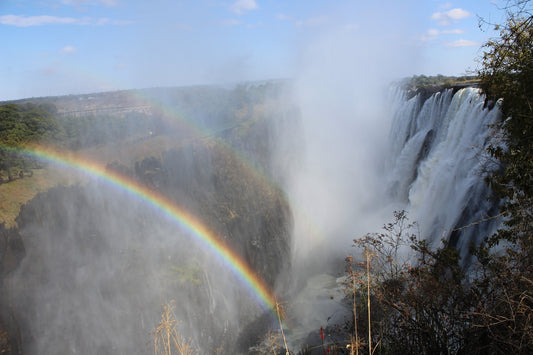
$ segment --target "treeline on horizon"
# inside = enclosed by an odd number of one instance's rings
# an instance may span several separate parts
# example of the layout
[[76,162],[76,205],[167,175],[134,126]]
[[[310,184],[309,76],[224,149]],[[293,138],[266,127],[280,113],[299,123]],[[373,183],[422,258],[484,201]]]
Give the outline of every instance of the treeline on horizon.
[[[279,94],[281,82],[266,82],[250,85],[241,84],[232,89],[224,89],[216,87],[204,87],[160,88],[97,94],[91,110],[82,106],[82,110],[73,112],[59,112],[57,105],[65,104],[68,109],[75,109],[76,96],[44,98],[24,100],[0,105],[0,183],[12,181],[22,174],[40,166],[35,160],[17,151],[34,144],[41,144],[72,151],[121,142],[126,139],[142,140],[162,134],[171,135],[178,140],[190,136],[191,129],[186,125],[193,124],[204,134],[217,134],[242,124],[249,120],[256,120],[262,118],[252,115],[254,105],[259,105]],[[119,105],[137,103],[129,97],[142,96],[154,96],[149,102],[152,106],[149,112],[132,111],[118,114],[109,113],[105,110],[113,107],[113,103]],[[104,107],[100,108],[97,100],[101,100]],[[81,105],[86,105],[85,99]]]
[[51,142],[63,140],[64,135],[64,131],[55,117],[56,109],[54,105],[48,104],[41,104],[26,103],[18,105],[12,104],[7,104],[0,106],[0,183],[6,174],[9,181],[31,168],[35,168],[36,164],[16,152],[17,149],[22,148],[28,145],[39,141],[46,142]]
[[[163,121],[164,112],[155,111],[151,114],[140,112],[131,112],[121,115],[96,112],[100,109],[92,110],[82,110],[71,114],[59,111],[57,105],[61,105],[63,99],[69,109],[75,108],[76,94],[63,97],[52,97],[20,100],[0,105],[0,181],[7,178],[9,181],[22,171],[39,166],[35,162],[15,153],[14,150],[36,143],[51,145],[62,149],[77,150],[118,141],[135,136],[139,137],[161,133],[178,133],[179,128],[170,126]],[[247,105],[256,104],[264,100],[266,96],[272,96],[279,93],[282,82],[276,81],[249,85],[245,84],[239,85],[234,90],[228,90],[212,87],[159,88],[142,90],[132,90],[137,96],[143,91],[149,94],[162,96],[164,102],[172,102],[166,106],[178,105],[184,115],[195,116],[201,110],[202,114],[195,119],[220,130],[240,123],[235,121],[236,112]],[[417,90],[431,87],[435,91],[449,86],[479,82],[479,76],[469,76],[455,77],[440,75],[434,76],[416,75],[401,81],[401,85],[410,90]],[[89,98],[96,101],[101,100],[104,104],[103,112],[114,100],[118,100],[118,104],[132,104],[132,100],[128,99],[129,91],[123,91],[90,95],[79,95],[85,105]]]
[[[0,106],[0,183],[12,181],[26,174],[31,173],[31,169],[40,168],[40,163],[20,152],[25,148],[29,147],[34,144],[46,145],[61,149],[74,150],[86,148],[99,144],[103,144],[122,139],[133,133],[128,127],[133,127],[132,122],[136,123],[139,129],[146,120],[138,115],[133,115],[125,119],[105,115],[77,117],[64,117],[58,116],[56,106],[50,103],[37,103],[27,102],[20,104],[7,104]],[[147,132],[147,127],[141,127]]]
[[408,97],[411,97],[417,94],[422,94],[424,98],[428,98],[433,94],[442,90],[452,88],[457,90],[458,89],[470,86],[477,87],[481,82],[481,77],[477,75],[453,76],[447,76],[439,74],[434,76],[419,75],[415,75],[409,78],[405,78],[398,83],[398,85],[408,92]]

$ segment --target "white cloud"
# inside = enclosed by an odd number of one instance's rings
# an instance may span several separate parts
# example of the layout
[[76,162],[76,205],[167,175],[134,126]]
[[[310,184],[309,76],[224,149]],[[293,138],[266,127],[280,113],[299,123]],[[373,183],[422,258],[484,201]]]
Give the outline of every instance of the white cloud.
[[63,17],[51,16],[47,15],[37,16],[11,15],[0,16],[0,24],[21,27],[25,27],[47,25],[61,24],[66,25],[66,24],[83,25],[103,25],[107,24],[116,25],[122,25],[131,24],[131,21],[113,20],[106,18],[101,18],[97,19],[86,17],[81,18]]
[[344,30],[349,31],[356,31],[360,29],[360,25],[353,23],[348,23],[350,24],[345,24],[343,27]]
[[276,17],[276,19],[283,21],[291,21],[294,19],[290,16],[285,14],[277,14]]
[[94,4],[101,4],[105,6],[109,7],[117,5],[117,1],[115,0],[61,0],[61,3],[68,5],[73,5]]
[[74,18],[50,16],[46,15],[40,16],[27,16],[9,15],[0,16],[0,24],[9,25],[20,27],[38,26],[48,24],[74,24],[80,21]]
[[443,26],[447,26],[461,19],[473,16],[470,12],[460,8],[455,8],[448,11],[442,12],[437,12],[432,15],[431,19],[439,21],[439,25]]
[[99,0],[98,2],[102,3],[105,6],[113,6],[117,5],[117,1],[113,0]]
[[440,33],[440,31],[436,29],[430,29],[427,31],[427,35],[431,37],[435,37],[439,35]]
[[114,20],[107,18],[101,18],[97,19],[87,19],[90,20],[83,24],[91,24],[99,26],[110,24],[108,25],[128,25],[133,23],[132,21],[120,20]]
[[98,19],[95,23],[95,25],[101,26],[104,25],[108,24],[112,21],[108,18],[102,18]]
[[465,31],[461,29],[454,29],[452,30],[444,30],[440,32],[443,34],[462,34],[466,32],[467,31]]
[[450,17],[452,19],[457,20],[465,18],[472,16],[473,15],[469,12],[463,9],[459,8],[455,8],[446,12],[446,15]]
[[71,46],[66,46],[60,50],[59,53],[64,55],[73,54],[77,53],[77,49],[75,47]]
[[247,24],[246,27],[252,29],[258,28],[262,28],[266,26],[265,25],[262,21],[260,21],[254,24]]
[[122,26],[123,25],[129,25],[134,23],[133,21],[129,20],[111,20],[109,23],[112,25]]
[[443,34],[461,34],[465,33],[465,31],[461,29],[442,30],[434,29],[429,29],[426,34],[429,36],[435,37],[440,35]]
[[227,27],[242,25],[243,23],[244,22],[234,19],[226,19],[228,20],[223,20],[219,22],[218,23],[223,26],[229,26]]
[[480,43],[473,41],[462,39],[458,39],[460,40],[453,41],[446,44],[447,47],[464,47],[479,46],[480,44]]
[[60,66],[61,68],[62,61],[58,60],[51,63],[47,66],[40,69],[41,73],[45,75],[46,76],[53,76],[58,74]]
[[245,12],[259,8],[255,0],[237,0],[232,4],[231,8],[233,12],[240,15],[245,13]]
[[317,16],[319,17],[315,17],[309,18],[305,20],[296,22],[296,26],[301,27],[312,27],[319,26],[325,24],[326,24],[331,20],[326,16]]
[[441,35],[457,35],[465,33],[466,31],[459,29],[442,30],[436,29],[429,29],[421,36],[421,40],[425,42],[437,40]]

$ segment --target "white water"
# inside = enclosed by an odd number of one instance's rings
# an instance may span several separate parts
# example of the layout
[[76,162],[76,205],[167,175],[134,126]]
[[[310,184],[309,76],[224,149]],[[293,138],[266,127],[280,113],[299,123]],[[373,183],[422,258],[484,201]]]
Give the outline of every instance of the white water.
[[[465,88],[453,94],[451,89],[435,94],[423,103],[420,95],[407,100],[403,96],[396,103],[397,108],[390,132],[390,147],[388,159],[389,187],[391,194],[395,200],[405,203],[411,219],[419,223],[421,237],[428,239],[436,246],[442,238],[448,239],[454,230],[487,218],[494,214],[491,204],[487,200],[489,192],[483,179],[489,169],[486,149],[492,138],[490,125],[496,122],[500,116],[498,109],[490,110],[484,107],[484,98],[479,89]],[[462,229],[457,241],[457,246],[463,257],[467,255],[469,242],[477,242],[493,230],[496,224],[492,221],[478,224],[474,227]]]
[[[292,314],[295,318],[291,344],[305,343],[305,334],[313,334],[306,339],[317,339],[316,330],[350,318],[349,312],[342,303],[341,266],[343,256],[356,253],[351,246],[351,240],[369,232],[378,232],[382,225],[392,220],[392,210],[406,209],[409,219],[418,223],[420,236],[439,247],[440,239],[453,240],[468,264],[468,245],[489,235],[497,226],[497,220],[475,223],[497,213],[488,201],[489,191],[484,181],[487,164],[486,149],[491,140],[491,125],[500,118],[500,111],[484,108],[484,98],[477,88],[465,88],[455,93],[450,89],[433,95],[426,100],[420,95],[407,99],[407,92],[393,89],[388,101],[380,106],[392,108],[388,118],[386,110],[380,111],[381,116],[356,115],[361,112],[354,109],[352,119],[365,121],[355,126],[346,116],[327,126],[321,123],[306,130],[316,133],[305,138],[315,144],[306,147],[311,165],[306,165],[304,159],[295,174],[296,189],[291,191],[308,215],[303,220],[296,209],[295,253],[298,257],[294,258],[294,278],[300,289],[291,299]],[[302,233],[303,226],[311,223],[321,228],[321,237],[317,240],[312,230]],[[388,128],[380,127],[389,137],[380,139],[376,131],[368,128],[372,123],[378,126],[389,123]],[[311,109],[307,113],[302,109],[302,121],[313,122],[312,117],[320,111]],[[471,224],[475,225],[452,233],[453,229]],[[308,176],[307,173],[317,171],[325,174]],[[339,144],[343,151],[333,151]],[[337,263],[326,261],[337,258]]]

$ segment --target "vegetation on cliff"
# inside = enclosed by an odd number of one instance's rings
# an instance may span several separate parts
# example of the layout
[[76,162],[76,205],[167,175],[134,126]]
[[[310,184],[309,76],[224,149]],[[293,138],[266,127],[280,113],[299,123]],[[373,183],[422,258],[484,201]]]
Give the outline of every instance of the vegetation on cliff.
[[[353,336],[348,348],[343,343],[336,353],[362,353],[501,354],[508,353],[525,354],[533,352],[533,22],[528,1],[516,0],[508,8],[508,21],[499,27],[500,37],[486,43],[479,75],[458,78],[415,76],[406,85],[413,91],[429,93],[448,87],[479,84],[490,100],[497,103],[505,118],[493,128],[502,140],[488,151],[498,168],[487,182],[501,201],[500,210],[504,225],[497,233],[471,249],[478,261],[466,273],[456,250],[443,241],[443,247],[433,250],[417,233],[404,212],[397,212],[381,233],[371,233],[355,240],[354,245],[364,251],[362,260],[347,259],[346,291],[353,313],[353,321],[345,325]],[[161,134],[176,133],[180,142],[135,161],[113,162],[107,167],[120,171],[177,200],[183,201],[212,228],[219,230],[272,286],[289,258],[290,208],[281,191],[268,183],[268,175],[256,173],[269,171],[273,132],[264,113],[265,97],[272,93],[268,84],[250,89],[240,85],[232,93],[224,92],[224,104],[202,88],[198,101],[184,92],[169,93],[167,104],[178,98],[186,103],[183,115],[190,116],[201,106],[207,111],[197,118],[201,128],[212,127],[199,136],[185,132],[186,124],[170,122],[164,109],[148,115],[135,113],[120,117],[101,115],[55,117],[52,105],[8,104],[0,107],[0,168],[12,179],[14,170],[24,171],[31,162],[15,155],[1,146],[20,147],[38,141],[61,145],[70,149],[87,149],[99,145],[116,144],[128,139],[135,144]],[[89,256],[101,257],[108,238],[93,226],[101,224],[103,213],[120,211],[123,207],[114,202],[104,206],[104,211],[94,211],[100,200],[78,187],[52,189],[29,202],[19,217],[20,225],[29,229],[35,221],[49,230],[50,245],[55,245],[69,213],[84,217],[85,223],[67,227],[85,238],[65,241],[93,254],[83,257],[86,263],[78,265],[80,270],[90,264]],[[196,259],[180,249],[159,266],[160,272],[170,291],[206,304],[211,300],[207,287],[200,296],[189,291],[205,282],[204,271]],[[145,234],[150,234],[149,216],[142,215],[143,230],[134,231],[136,238],[131,249],[114,248],[120,256],[102,257],[106,263],[116,257],[121,267],[111,278],[113,286],[99,289],[103,295],[120,304],[119,285],[131,289],[137,281],[131,275],[146,272],[143,256],[139,251]],[[27,250],[36,259],[28,268],[30,277],[25,281],[32,294],[25,296],[31,301],[46,285],[38,284],[42,249],[34,237]],[[77,275],[68,272],[68,253],[59,247],[48,250],[51,260],[65,260],[65,278],[75,283]],[[2,242],[2,273],[6,270],[8,236]],[[204,310],[198,324],[207,328],[212,326],[209,312]],[[229,347],[232,340],[222,334],[212,342]],[[142,338],[143,331],[137,329],[131,333]],[[399,251],[410,250],[409,260]],[[236,152],[245,154],[250,163],[238,156]],[[65,283],[63,291],[68,294],[70,285]],[[4,334],[0,318],[0,339]],[[129,306],[140,307],[135,299]],[[32,307],[40,307],[36,299]],[[152,310],[159,305],[151,302]],[[187,284],[188,290],[178,287]]]
[[[502,217],[503,226],[495,235],[487,236],[481,245],[472,247],[472,252],[478,260],[465,271],[461,265],[458,251],[443,241],[443,247],[433,250],[417,233],[404,212],[396,212],[394,221],[384,226],[383,232],[369,234],[355,240],[354,246],[365,250],[360,264],[348,258],[347,291],[355,321],[349,324],[351,333],[350,354],[382,352],[389,354],[422,353],[429,354],[529,354],[533,352],[533,108],[533,15],[530,9],[530,0],[518,0],[507,3],[507,23],[499,26],[500,37],[486,43],[479,76],[481,85],[489,100],[496,101],[505,118],[492,128],[502,140],[488,149],[496,169],[487,180],[500,201],[500,213],[497,217]],[[401,257],[400,249],[411,250],[410,261]],[[373,267],[364,269],[367,263]]]
[[37,104],[27,103],[22,105],[8,104],[0,106],[0,181],[4,179],[3,174],[7,179],[11,180],[22,171],[26,171],[30,168],[36,167],[35,163],[29,159],[14,152],[14,149],[23,147],[29,144],[37,142],[44,142],[48,143],[61,141],[64,137],[64,132],[61,126],[57,121],[55,115],[56,108],[50,104]]
[[[69,343],[81,351],[116,352],[118,342],[128,354],[146,348],[150,330],[162,302],[177,299],[175,314],[187,322],[187,337],[195,335],[192,330],[202,329],[202,349],[221,347],[230,352],[248,348],[269,325],[268,317],[260,318],[260,325],[242,331],[242,326],[254,321],[260,311],[255,301],[234,282],[230,272],[212,269],[220,266],[218,258],[204,251],[194,240],[135,198],[98,181],[77,181],[69,186],[39,185],[55,168],[51,165],[37,170],[33,179],[20,179],[0,186],[0,194],[9,192],[22,200],[22,190],[31,190],[32,195],[18,213],[19,204],[0,202],[0,217],[12,216],[4,207],[18,215],[16,226],[9,231],[23,234],[25,255],[10,261],[9,267],[18,268],[8,291],[0,293],[0,305],[9,302],[8,297],[18,299],[9,309],[9,318],[0,318],[0,352],[21,342],[26,351],[68,352]],[[232,99],[213,112],[221,102],[209,100],[221,93],[220,89],[203,88],[199,97],[192,94],[198,90],[161,90],[159,99],[166,102],[166,107],[146,113],[121,113],[120,117],[105,114],[80,116],[68,115],[53,117],[58,134],[27,135],[27,139],[5,141],[9,151],[37,142],[56,146],[97,162],[164,195],[196,217],[209,229],[214,231],[272,287],[289,264],[292,215],[284,194],[271,179],[271,161],[274,148],[271,136],[281,111],[276,102],[279,87],[267,83],[254,86],[239,86],[233,90],[222,90],[224,100]],[[44,320],[61,317],[62,331],[35,321],[34,314],[41,314]],[[88,308],[98,299],[109,309],[97,307],[79,318],[79,300]],[[8,245],[0,240],[0,268],[9,253]],[[5,105],[13,112],[18,112],[25,103]],[[10,130],[2,130],[0,137],[16,136]],[[50,296],[48,309],[42,309],[43,299]],[[43,338],[27,336],[35,332],[47,333]],[[19,168],[12,154],[10,163],[14,168]],[[107,333],[101,335],[102,323],[106,323]],[[19,115],[12,120],[18,124],[23,118]],[[84,336],[92,332],[101,334],[95,337]],[[0,270],[0,290],[4,281]]]

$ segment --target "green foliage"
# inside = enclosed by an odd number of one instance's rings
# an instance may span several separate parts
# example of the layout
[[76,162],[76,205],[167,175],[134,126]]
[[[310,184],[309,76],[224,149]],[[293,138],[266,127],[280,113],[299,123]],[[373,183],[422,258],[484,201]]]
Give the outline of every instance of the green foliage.
[[481,263],[481,271],[476,283],[478,302],[475,314],[476,336],[488,340],[484,347],[489,353],[533,353],[533,172],[533,17],[529,0],[516,0],[508,3],[506,23],[497,27],[500,31],[500,38],[486,42],[480,73],[483,89],[490,99],[497,102],[505,119],[495,127],[502,138],[500,144],[491,146],[489,151],[502,167],[487,181],[503,202],[500,209],[505,218],[503,228],[474,251]]
[[34,164],[32,161],[14,152],[18,148],[22,148],[31,143],[43,142],[48,143],[61,141],[64,137],[64,132],[61,126],[54,117],[56,110],[52,104],[38,104],[27,103],[22,105],[8,104],[0,106],[0,171],[4,171],[11,179],[12,172],[26,169]]
[[[514,242],[521,238],[528,237],[533,233],[531,214],[533,207],[533,54],[533,17],[529,12],[519,11],[514,13],[510,12],[506,24],[500,27],[500,39],[490,41],[486,44],[480,74],[483,89],[491,100],[498,101],[505,120],[496,127],[501,132],[502,144],[491,146],[490,153],[501,162],[502,169],[491,178],[490,182],[493,189],[505,202],[501,209],[508,217],[505,222],[509,229],[501,231],[490,243],[495,244],[500,240],[507,240]],[[529,2],[518,1],[516,5],[523,6]]]
[[[467,276],[461,265],[459,252],[443,241],[441,248],[432,249],[427,241],[419,239],[413,231],[416,225],[408,223],[405,212],[395,212],[393,222],[385,225],[382,233],[371,233],[354,241],[354,246],[365,249],[365,255],[373,255],[371,271],[365,271],[364,262],[358,263],[351,257],[347,258],[348,263],[346,289],[356,322],[352,325],[353,339],[361,339],[351,343],[361,350],[369,343],[367,333],[370,317],[365,317],[370,296],[372,337],[371,342],[378,345],[377,351],[389,354],[504,354],[508,353],[523,354],[533,353],[533,267],[522,243],[509,243],[497,253],[485,243],[474,252],[480,263],[472,267]],[[402,260],[407,244],[412,252],[411,263]],[[371,288],[369,297],[366,290],[369,284]]]
[[472,75],[455,77],[457,76],[445,76],[440,74],[435,76],[415,75],[402,81],[402,85],[408,88],[413,90],[417,90],[431,88],[436,87],[440,89],[448,87],[457,86],[476,83],[479,81],[479,77]]
[[[394,212],[394,221],[383,227],[383,232],[368,234],[361,238],[354,240],[354,246],[372,253],[370,277],[371,318],[372,334],[372,343],[379,344],[376,351],[391,354],[445,354],[458,352],[465,347],[466,340],[463,335],[469,327],[469,313],[473,300],[464,284],[465,276],[459,264],[459,252],[444,243],[443,247],[433,250],[425,240],[419,240],[416,234],[416,224],[409,222],[404,211]],[[365,315],[368,309],[368,297],[365,284],[368,276],[361,277],[363,271],[348,275],[356,278],[358,284],[355,293],[357,309],[354,313]],[[357,320],[357,338],[363,339],[362,344],[369,344],[367,335],[368,319],[361,315]],[[409,250],[414,253],[412,265],[406,261]],[[348,288],[352,304],[355,294]],[[355,270],[358,266],[350,266],[351,270]]]
[[54,115],[55,107],[49,104],[36,105],[28,103],[23,105],[8,104],[0,106],[0,144],[5,146],[18,147],[30,142],[42,140],[53,140],[61,139],[63,132]]

